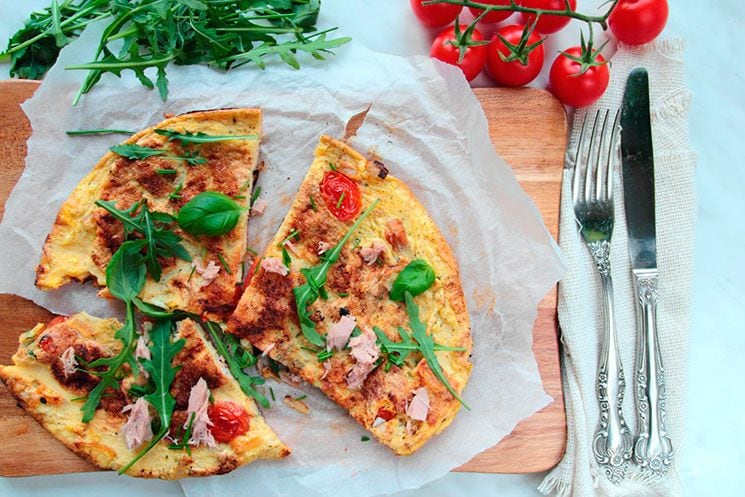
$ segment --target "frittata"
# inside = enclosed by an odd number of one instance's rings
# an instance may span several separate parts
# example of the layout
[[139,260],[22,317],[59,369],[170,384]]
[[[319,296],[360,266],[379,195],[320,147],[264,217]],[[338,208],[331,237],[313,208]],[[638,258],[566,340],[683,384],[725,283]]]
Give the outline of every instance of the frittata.
[[[82,282],[91,280],[100,287],[105,286],[105,269],[112,255],[126,238],[122,222],[94,203],[98,200],[113,201],[120,210],[128,209],[137,202],[146,203],[150,210],[173,215],[192,198],[205,191],[215,191],[226,195],[245,208],[234,230],[222,236],[192,236],[175,227],[193,261],[159,255],[163,273],[159,281],[148,280],[139,298],[168,310],[183,310],[217,320],[225,320],[235,306],[246,247],[248,206],[258,162],[261,127],[261,111],[257,109],[225,109],[190,113],[168,119],[133,136],[124,143],[161,151],[160,155],[133,159],[109,151],[79,184],[61,208],[44,246],[42,258],[37,268],[36,286],[43,290],[53,290],[73,280]],[[250,138],[200,143],[182,142],[159,133],[164,131],[202,136],[242,135]],[[193,157],[192,162],[172,157]]]
[[[471,345],[470,324],[456,261],[448,244],[420,202],[403,182],[392,175],[381,161],[371,161],[342,142],[323,136],[315,153],[315,158],[281,227],[262,256],[255,261],[244,293],[228,325],[228,331],[242,337],[246,345],[253,345],[347,409],[357,421],[397,454],[409,455],[449,425],[462,405],[441,380],[411,337],[419,327],[410,316],[417,313],[427,332],[417,342],[434,339],[436,359],[448,384],[460,395],[472,371],[469,356]],[[390,342],[402,342],[408,334],[412,350],[400,364],[394,364],[381,338],[381,331]],[[412,301],[407,305],[396,281],[409,266],[405,276],[418,275],[407,288],[420,288],[407,296]],[[363,212],[372,209],[352,233],[335,261],[332,252]],[[318,297],[299,307],[297,297],[305,299],[309,293]],[[326,263],[327,272],[323,278],[317,268]]]
[[[0,366],[0,377],[22,406],[54,436],[74,452],[100,468],[118,470],[133,459],[147,440],[134,438],[134,448],[128,430],[138,414],[145,416],[145,424],[140,423],[140,430],[150,431],[147,405],[138,413],[137,397],[132,394],[134,385],[142,385],[146,378],[141,371],[133,371],[128,367],[120,389],[107,391],[89,424],[81,421],[81,405],[98,379],[87,371],[84,365],[102,357],[110,357],[121,351],[122,344],[113,335],[122,325],[115,319],[101,319],[80,313],[68,318],[58,318],[46,325],[40,324],[20,336],[20,346],[10,366]],[[285,457],[291,452],[277,437],[263,419],[253,400],[245,396],[236,381],[227,370],[197,322],[188,319],[179,322],[173,340],[185,339],[185,343],[172,362],[173,368],[178,369],[170,389],[175,402],[169,438],[162,440],[125,473],[132,476],[169,479],[225,473],[257,459]],[[193,408],[192,395],[201,388],[206,409],[209,401],[210,422],[202,425],[211,433],[202,433],[202,439],[174,450],[168,446],[178,441],[188,423],[188,411]],[[230,440],[215,431],[224,428],[212,413],[227,408],[241,414],[245,430],[233,431]]]

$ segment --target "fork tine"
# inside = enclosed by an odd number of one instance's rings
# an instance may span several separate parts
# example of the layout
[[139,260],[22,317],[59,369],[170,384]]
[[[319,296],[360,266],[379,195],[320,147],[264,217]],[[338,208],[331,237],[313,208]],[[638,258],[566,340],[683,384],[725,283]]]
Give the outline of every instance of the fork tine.
[[582,124],[579,138],[577,142],[573,179],[572,192],[573,205],[577,205],[579,199],[580,183],[582,172],[582,154],[585,136],[586,127],[588,119],[586,114]]
[[584,197],[585,202],[589,204],[591,201],[592,186],[593,168],[592,164],[593,164],[592,158],[595,153],[596,136],[600,111],[597,111],[595,117],[591,134],[585,174]]
[[606,197],[604,189],[605,186],[603,180],[604,174],[608,175],[605,169],[607,169],[607,163],[601,168],[601,157],[603,154],[603,147],[608,141],[606,133],[606,129],[608,124],[608,117],[611,110],[607,109],[602,119],[602,125],[595,166],[596,174],[596,182],[594,199],[599,202],[605,199]]
[[616,110],[611,135],[611,139],[609,144],[607,164],[607,200],[612,202],[613,196],[613,159],[618,147],[618,141],[620,134],[620,128],[619,124],[620,114],[620,110]]

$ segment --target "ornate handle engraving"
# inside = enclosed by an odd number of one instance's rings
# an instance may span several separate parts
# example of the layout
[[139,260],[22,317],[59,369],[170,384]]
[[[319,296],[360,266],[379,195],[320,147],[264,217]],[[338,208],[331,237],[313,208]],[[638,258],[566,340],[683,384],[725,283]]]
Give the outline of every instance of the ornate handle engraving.
[[637,345],[637,411],[639,422],[639,433],[635,446],[634,460],[642,467],[659,476],[665,474],[671,465],[673,457],[673,447],[665,428],[666,390],[664,369],[657,335],[656,320],[657,298],[657,269],[634,270],[639,307],[639,335]]
[[604,337],[597,378],[597,396],[600,408],[600,418],[593,441],[592,449],[598,463],[611,482],[618,483],[625,477],[633,450],[633,437],[625,421],[622,410],[625,387],[624,373],[618,349],[613,308],[613,289],[610,271],[610,244],[606,241],[597,241],[589,244],[590,250],[600,273],[604,296]]

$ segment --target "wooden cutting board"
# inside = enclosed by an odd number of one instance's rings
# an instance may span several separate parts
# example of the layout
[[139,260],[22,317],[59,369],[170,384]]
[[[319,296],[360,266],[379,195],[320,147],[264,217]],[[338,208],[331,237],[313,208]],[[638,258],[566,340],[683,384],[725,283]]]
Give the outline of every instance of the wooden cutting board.
[[[557,233],[560,187],[566,132],[566,120],[563,106],[546,91],[535,89],[514,89],[487,88],[475,90],[489,122],[491,139],[498,154],[512,166],[521,185],[535,201],[542,214],[547,227],[554,237]],[[512,433],[497,445],[485,451],[463,466],[458,471],[505,473],[525,473],[547,470],[557,463],[565,450],[566,424],[560,376],[557,333],[556,292],[554,288],[540,304],[533,332],[533,348],[546,392],[555,399],[552,403],[534,415],[518,424]],[[65,448],[20,408],[0,382],[0,432],[4,436],[3,449],[0,453],[0,476],[20,476],[95,471],[94,467]],[[0,81],[0,156],[3,162],[0,172],[0,217],[4,212],[4,204],[24,167],[26,143],[32,129],[19,105],[32,95],[39,83],[28,81]],[[19,333],[53,317],[49,312],[22,298],[10,295],[0,295],[0,363],[8,364],[16,348]]]

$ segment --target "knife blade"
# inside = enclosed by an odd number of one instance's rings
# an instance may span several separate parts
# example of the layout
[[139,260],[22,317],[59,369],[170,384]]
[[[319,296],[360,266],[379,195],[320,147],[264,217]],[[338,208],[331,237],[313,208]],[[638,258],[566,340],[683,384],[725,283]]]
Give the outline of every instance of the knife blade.
[[638,328],[636,374],[637,390],[636,403],[639,431],[634,448],[634,459],[639,465],[657,475],[665,474],[672,463],[673,447],[665,427],[665,398],[666,392],[664,368],[657,333],[658,275],[657,265],[653,141],[650,116],[648,72],[643,68],[635,68],[630,74],[627,81],[621,111],[621,159],[629,253],[637,298]]
[[621,150],[624,191],[624,200],[630,255],[633,269],[647,269],[656,268],[656,242],[653,151],[649,104],[648,75],[646,69],[638,68],[630,72],[625,91],[620,120],[622,131]]

